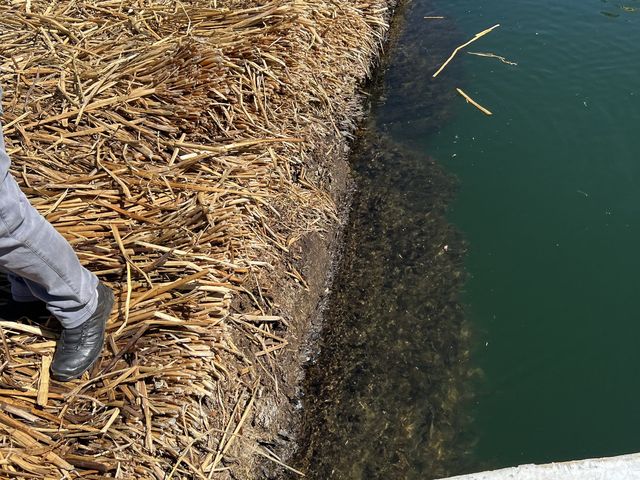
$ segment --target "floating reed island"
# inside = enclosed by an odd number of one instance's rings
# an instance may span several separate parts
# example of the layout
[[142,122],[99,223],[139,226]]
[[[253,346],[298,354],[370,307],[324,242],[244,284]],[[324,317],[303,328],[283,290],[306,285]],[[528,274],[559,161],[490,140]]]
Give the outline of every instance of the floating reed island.
[[204,1],[116,0],[70,1],[13,0],[0,6],[0,83],[4,89],[4,133],[13,173],[34,205],[72,244],[84,264],[117,292],[117,307],[110,319],[103,357],[83,378],[64,384],[49,379],[48,369],[57,334],[51,320],[0,321],[0,478],[133,478],[166,479],[257,478],[257,464],[281,462],[272,447],[283,423],[276,417],[296,387],[285,383],[299,370],[296,360],[306,321],[291,308],[310,280],[302,274],[306,239],[328,237],[339,222],[331,171],[343,158],[361,108],[356,86],[365,78],[387,28],[388,0],[232,0]]

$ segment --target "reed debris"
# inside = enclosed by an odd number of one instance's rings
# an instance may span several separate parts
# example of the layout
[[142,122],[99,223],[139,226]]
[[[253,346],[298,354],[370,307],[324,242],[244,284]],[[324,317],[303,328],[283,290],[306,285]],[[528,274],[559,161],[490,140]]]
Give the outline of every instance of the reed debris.
[[487,109],[479,104],[475,101],[472,98],[459,88],[456,88],[456,91],[468,102],[466,103],[470,103],[485,114],[490,116],[493,113]]
[[519,65],[517,63],[506,59],[505,57],[491,53],[485,52],[466,52],[471,55],[497,59],[501,62],[506,64],[508,65],[515,66]]
[[433,74],[433,78],[437,77],[452,60],[456,56],[458,52],[500,26],[500,23],[495,25],[476,34],[475,34],[473,38],[467,42],[457,47],[448,58],[437,71]]

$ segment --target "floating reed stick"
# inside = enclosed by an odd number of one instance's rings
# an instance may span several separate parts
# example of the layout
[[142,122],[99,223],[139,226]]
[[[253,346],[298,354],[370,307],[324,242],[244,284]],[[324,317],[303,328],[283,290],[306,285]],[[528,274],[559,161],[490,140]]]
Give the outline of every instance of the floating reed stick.
[[503,63],[513,66],[519,65],[515,62],[510,61],[505,58],[505,57],[497,55],[492,53],[478,52],[466,52],[471,55],[484,57],[495,58],[499,60]]
[[464,48],[495,29],[501,25],[496,23],[496,25],[476,34],[473,38],[464,44],[456,48],[450,56],[438,70],[433,74],[433,78],[437,77],[443,69],[447,66],[460,50]]
[[492,112],[487,109],[479,104],[470,97],[463,91],[459,88],[456,88],[457,92],[462,96],[464,97],[468,104],[469,103],[470,103],[487,115],[492,115]]

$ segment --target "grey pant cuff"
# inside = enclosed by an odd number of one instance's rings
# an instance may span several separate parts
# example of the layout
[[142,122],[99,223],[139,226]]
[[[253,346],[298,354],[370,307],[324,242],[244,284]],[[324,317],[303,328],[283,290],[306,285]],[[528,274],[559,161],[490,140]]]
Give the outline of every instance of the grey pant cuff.
[[65,322],[64,328],[75,328],[81,325],[93,315],[97,309],[98,303],[98,293],[96,288],[94,295],[86,305],[78,312],[78,316],[74,315],[75,319],[73,321],[69,321]]

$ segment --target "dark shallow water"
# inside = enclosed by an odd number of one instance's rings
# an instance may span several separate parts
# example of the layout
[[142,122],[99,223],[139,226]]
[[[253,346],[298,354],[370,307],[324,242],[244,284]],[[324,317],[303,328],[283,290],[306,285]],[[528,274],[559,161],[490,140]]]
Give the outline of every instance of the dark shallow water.
[[[426,478],[531,462],[545,462],[640,451],[640,411],[636,405],[640,390],[639,308],[640,166],[640,2],[519,0],[514,2],[415,0],[404,14],[406,19],[382,82],[382,94],[353,161],[358,189],[346,238],[345,258],[327,310],[327,327],[320,356],[310,368],[306,403],[310,436],[303,452],[310,478]],[[462,53],[435,82],[430,76],[455,47],[496,22],[502,26],[470,47],[468,51],[496,53],[519,65]],[[454,93],[458,86],[495,113],[486,117]],[[445,20],[426,20],[431,15],[445,15]]]
[[[352,160],[357,189],[345,238],[344,256],[326,311],[326,323],[319,358],[309,367],[305,404],[309,437],[296,464],[301,465],[312,479],[404,478],[424,479],[426,474],[447,473],[450,464],[460,465],[462,452],[471,442],[464,426],[463,404],[468,392],[462,387],[467,380],[468,332],[458,296],[464,282],[463,263],[465,247],[460,235],[444,216],[456,191],[456,180],[424,152],[407,147],[393,139],[393,130],[409,128],[432,134],[451,116],[451,80],[424,81],[435,62],[453,46],[457,33],[447,21],[426,32],[407,21],[394,47],[388,67],[372,87],[374,102],[369,123],[363,126]],[[402,16],[429,15],[433,11],[425,4],[414,4]]]

